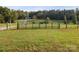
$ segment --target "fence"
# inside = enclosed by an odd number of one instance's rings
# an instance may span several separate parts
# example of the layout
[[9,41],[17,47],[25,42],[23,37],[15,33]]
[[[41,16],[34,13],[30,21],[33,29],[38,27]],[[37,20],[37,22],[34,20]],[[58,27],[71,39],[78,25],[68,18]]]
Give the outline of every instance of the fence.
[[46,21],[42,20],[43,21],[34,20],[36,21],[32,20],[28,20],[30,21],[24,20],[20,20],[15,23],[8,23],[1,25],[0,23],[0,30],[4,30],[8,29],[6,30],[11,29],[70,29],[70,28],[74,29],[78,29],[79,27],[79,25],[78,24],[74,24],[70,23],[69,24],[65,24],[62,22],[57,21],[59,22],[50,21]]
[[64,29],[71,28],[77,28],[77,30],[79,26],[77,25],[79,24],[68,23],[70,24],[64,24],[63,22],[59,22],[47,21],[41,20],[43,21],[34,20],[36,21],[32,20],[34,21],[21,20],[19,21],[17,21],[17,29],[57,29],[66,28]]

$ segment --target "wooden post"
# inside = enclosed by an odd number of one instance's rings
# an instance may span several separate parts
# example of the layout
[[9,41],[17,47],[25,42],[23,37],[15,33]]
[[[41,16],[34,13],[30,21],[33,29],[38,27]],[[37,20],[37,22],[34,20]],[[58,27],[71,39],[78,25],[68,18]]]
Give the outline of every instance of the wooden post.
[[25,27],[27,30],[27,22],[26,20]]
[[39,23],[39,30],[40,28],[40,21]]
[[51,28],[53,28],[53,21],[51,24]]
[[65,12],[65,8],[64,11],[64,21],[66,25],[65,29],[66,28],[67,30],[67,18]]
[[6,28],[8,31],[8,21],[6,24]]
[[33,28],[33,21],[32,23],[32,30]]
[[77,27],[78,30],[78,16],[77,11],[78,13],[78,8],[76,8],[75,16],[75,20]]
[[77,26],[77,30],[78,29],[78,25],[77,16],[75,13],[75,22]]
[[66,26],[65,28],[67,29],[67,20],[66,15],[64,15],[64,19]]
[[25,24],[25,29],[27,29],[27,24]]
[[58,29],[60,29],[60,23],[58,23]]
[[45,23],[45,28],[47,28],[47,23]]
[[47,28],[48,20],[46,20],[45,23],[45,28]]
[[17,29],[19,29],[19,22],[17,20]]

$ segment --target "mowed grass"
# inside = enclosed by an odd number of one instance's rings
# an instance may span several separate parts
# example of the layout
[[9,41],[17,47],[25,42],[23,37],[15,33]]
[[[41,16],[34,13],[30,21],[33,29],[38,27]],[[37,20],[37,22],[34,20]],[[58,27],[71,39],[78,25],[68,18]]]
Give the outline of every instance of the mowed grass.
[[[17,26],[17,24],[15,23],[8,23],[9,28],[10,27],[13,26]],[[6,27],[7,25],[7,23],[0,23],[0,27]]]
[[51,52],[55,51],[53,52],[61,51],[65,51],[63,52],[68,51],[79,51],[79,30],[77,29],[27,29],[25,30],[12,30],[0,31],[0,51],[13,51],[11,52],[16,51],[26,51],[30,52],[33,51],[31,52],[36,51],[40,52],[43,51],[43,52],[46,51],[44,52],[49,51],[53,51]]

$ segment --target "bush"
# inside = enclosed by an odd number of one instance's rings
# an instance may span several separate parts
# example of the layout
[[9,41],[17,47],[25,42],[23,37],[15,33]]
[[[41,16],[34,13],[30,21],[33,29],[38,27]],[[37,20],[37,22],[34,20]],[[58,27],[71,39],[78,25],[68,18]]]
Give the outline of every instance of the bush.
[[3,17],[0,13],[0,23],[3,23],[4,21],[4,15]]
[[35,24],[35,22],[32,22],[32,24]]

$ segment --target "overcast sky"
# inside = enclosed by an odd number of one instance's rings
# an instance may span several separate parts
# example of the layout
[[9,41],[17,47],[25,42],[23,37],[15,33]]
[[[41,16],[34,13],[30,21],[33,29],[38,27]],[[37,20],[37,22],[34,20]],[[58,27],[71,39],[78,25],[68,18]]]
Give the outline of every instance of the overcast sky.
[[44,10],[58,9],[72,9],[79,8],[78,5],[79,7],[79,0],[0,0],[0,6],[7,6],[8,8],[18,10],[18,9],[23,10],[31,11]]
[[18,10],[31,11],[44,10],[49,10],[56,9],[54,10],[60,9],[58,10],[68,9],[72,9],[79,8],[78,6],[7,6],[8,8]]
[[79,6],[79,0],[0,0],[0,6],[17,6],[15,5],[20,6],[49,6],[47,5],[52,6]]

